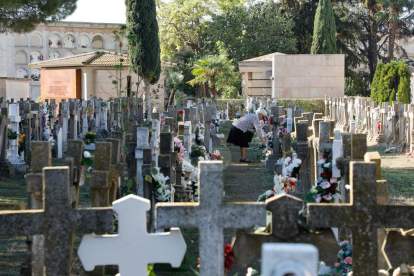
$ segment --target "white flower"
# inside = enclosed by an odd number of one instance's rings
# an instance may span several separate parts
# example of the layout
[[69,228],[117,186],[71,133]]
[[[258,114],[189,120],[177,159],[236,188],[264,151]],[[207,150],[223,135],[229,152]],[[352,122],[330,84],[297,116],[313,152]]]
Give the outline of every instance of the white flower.
[[320,196],[317,196],[315,200],[316,203],[320,203],[322,199]]
[[83,155],[85,159],[86,158],[90,158],[91,156],[90,152],[88,151],[84,151]]
[[285,168],[283,168],[282,173],[282,175],[287,175],[288,173],[287,169]]
[[344,186],[346,187],[345,188],[348,190],[352,189],[350,188],[352,187],[348,184]]
[[165,190],[164,193],[166,196],[170,195],[171,193],[169,189],[167,190]]
[[295,154],[294,152],[292,155],[293,158],[296,158],[297,156],[296,152]]
[[330,183],[336,183],[338,181],[336,177],[332,177],[330,181]]
[[284,160],[285,165],[289,165],[290,161],[292,160],[290,159],[292,158],[288,157]]
[[322,159],[318,161],[317,164],[320,165],[325,164],[325,159]]
[[204,157],[200,156],[198,158],[199,161],[204,161],[205,160]]
[[266,191],[265,195],[266,193],[266,197],[268,197],[273,194],[273,191],[269,190],[267,191]]
[[299,159],[294,159],[292,162],[292,164],[295,164],[295,167],[299,167],[297,166],[301,165],[302,161]]
[[157,200],[162,202],[166,201],[167,197],[163,194],[162,194],[158,196],[157,195]]
[[162,194],[163,190],[163,188],[158,188],[157,191],[159,194]]
[[329,168],[330,164],[331,163],[327,163],[323,166],[326,168]]
[[332,200],[332,196],[328,194],[328,195],[323,196],[324,199],[328,201]]
[[283,177],[280,175],[275,175],[274,178],[274,184],[276,185],[280,185],[280,184],[282,181]]
[[250,266],[247,270],[247,272],[246,276],[252,276],[253,270]]
[[331,185],[329,182],[325,181],[326,182],[323,182],[319,185],[324,189],[326,189],[332,186]]

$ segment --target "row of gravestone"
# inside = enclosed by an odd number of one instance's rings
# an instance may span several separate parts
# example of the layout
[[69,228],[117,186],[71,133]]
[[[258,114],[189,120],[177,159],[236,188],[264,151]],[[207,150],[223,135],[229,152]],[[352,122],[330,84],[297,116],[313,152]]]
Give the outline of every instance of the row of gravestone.
[[[198,228],[200,232],[200,275],[222,275],[224,271],[223,246],[223,228],[237,228],[241,229],[259,226],[266,226],[266,209],[272,212],[271,234],[251,234],[239,233],[233,246],[236,256],[242,265],[258,259],[258,247],[265,242],[297,242],[314,244],[319,248],[321,260],[332,263],[338,249],[336,243],[327,244],[325,237],[331,235],[328,228],[345,226],[352,231],[353,247],[353,265],[354,275],[374,275],[378,265],[378,251],[377,228],[411,228],[414,215],[414,206],[400,206],[377,203],[377,166],[375,162],[352,161],[350,165],[351,179],[350,202],[346,204],[308,204],[308,227],[324,228],[325,232],[321,236],[301,233],[297,224],[298,212],[302,207],[302,201],[289,195],[279,195],[264,203],[223,203],[222,162],[218,161],[199,162],[200,178],[200,203],[159,203],[155,206],[157,227],[162,228],[180,227],[185,228]],[[45,167],[42,173],[44,199],[42,209],[22,211],[0,211],[0,236],[43,235],[44,253],[44,265],[46,269],[46,275],[70,275],[71,249],[71,236],[75,233],[113,233],[113,221],[112,208],[108,207],[79,209],[75,206],[70,207],[70,166],[64,167]],[[149,202],[139,197],[130,196],[114,202],[114,209],[118,214],[119,232],[114,236],[105,236],[97,237],[89,234],[85,237],[78,252],[85,268],[89,270],[102,265],[118,265],[122,275],[135,275],[136,271],[145,272],[147,263],[171,263],[176,267],[183,258],[185,247],[177,229],[173,228],[170,234],[147,234],[146,229],[146,212],[150,207]],[[391,254],[399,248],[392,248]]]
[[368,135],[368,140],[374,142],[387,142],[388,147],[394,147],[401,152],[408,150],[412,153],[414,143],[411,134],[414,128],[414,106],[410,104],[404,104],[399,102],[393,101],[391,105],[385,102],[379,105],[368,98],[355,97],[355,99],[351,98],[325,98],[325,114],[337,122],[336,128],[342,131],[347,131],[351,133],[364,133]]

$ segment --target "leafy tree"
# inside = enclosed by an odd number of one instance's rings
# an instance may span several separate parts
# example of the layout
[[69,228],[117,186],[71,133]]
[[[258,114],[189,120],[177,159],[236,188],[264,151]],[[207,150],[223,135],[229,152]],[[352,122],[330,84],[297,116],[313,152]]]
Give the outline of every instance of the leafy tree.
[[336,31],[335,18],[333,13],[331,1],[329,0],[320,0],[318,7],[316,11],[314,29],[313,39],[311,51],[311,54],[337,54],[336,40],[336,36],[335,35]]
[[237,7],[226,13],[218,14],[212,17],[211,22],[206,27],[206,47],[211,54],[218,54],[217,42],[220,42],[226,49],[231,59],[237,63],[242,60],[251,58],[276,52],[291,53],[297,53],[296,46],[297,41],[293,36],[292,30],[294,26],[293,20],[280,13],[277,4],[266,2],[242,7]]
[[389,102],[389,104],[396,100],[403,103],[407,104],[411,102],[411,95],[410,80],[411,74],[406,65],[405,61],[396,62],[392,61],[385,65],[379,62],[373,81],[371,91],[371,97],[372,101],[378,102],[380,104],[383,102]]
[[126,0],[127,29],[129,37],[134,36],[135,39],[128,40],[129,51],[131,62],[131,69],[144,80],[145,88],[146,107],[148,114],[148,119],[151,120],[150,84],[158,83],[161,71],[160,48],[160,43],[158,35],[158,27],[155,0]]
[[410,0],[378,0],[378,2],[382,7],[382,11],[378,14],[386,19],[388,23],[389,35],[388,59],[388,63],[394,59],[394,54],[395,40],[397,35],[398,29],[398,22],[399,20],[403,21],[410,16],[410,12],[414,9],[414,2]]
[[215,99],[217,92],[217,85],[223,85],[224,79],[228,79],[228,78],[235,70],[232,60],[228,60],[226,55],[221,54],[219,55],[213,55],[207,56],[195,62],[193,71],[192,72],[195,78],[189,82],[191,85],[208,83],[209,87],[210,87],[211,97]]
[[230,1],[226,0],[176,0],[166,1],[158,0],[158,16],[160,31],[162,60],[174,60],[176,52],[180,51],[187,48],[194,50],[196,54],[202,55],[204,46],[205,38],[206,25],[211,17],[218,13],[224,13],[233,9],[233,8],[243,6],[246,0],[234,0]]
[[28,32],[32,31],[36,25],[50,21],[58,21],[63,19],[72,14],[76,9],[77,0],[25,0],[21,1],[9,0],[2,0],[0,3],[0,32],[6,32],[11,31],[19,33]]
[[172,105],[172,101],[173,102],[176,90],[181,82],[183,81],[184,77],[180,72],[172,72],[169,76],[169,86],[171,89],[171,91],[169,99],[167,106],[170,105]]

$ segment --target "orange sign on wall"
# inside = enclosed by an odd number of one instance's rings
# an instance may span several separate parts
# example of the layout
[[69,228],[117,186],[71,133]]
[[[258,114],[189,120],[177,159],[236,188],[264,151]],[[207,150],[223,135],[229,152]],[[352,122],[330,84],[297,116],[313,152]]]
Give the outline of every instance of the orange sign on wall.
[[41,74],[41,98],[43,102],[46,99],[56,99],[56,102],[60,102],[62,99],[66,99],[73,98],[80,99],[81,89],[81,69],[60,69],[52,70],[42,69]]

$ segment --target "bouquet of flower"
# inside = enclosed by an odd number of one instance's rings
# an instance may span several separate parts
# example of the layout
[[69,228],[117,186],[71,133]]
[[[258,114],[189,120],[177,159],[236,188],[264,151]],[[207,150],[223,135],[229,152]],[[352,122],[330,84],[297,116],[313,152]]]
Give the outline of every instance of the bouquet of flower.
[[222,156],[220,154],[219,150],[215,150],[217,151],[214,151],[214,153],[210,153],[210,160],[214,161],[215,160],[223,160]]
[[90,144],[94,143],[96,139],[96,133],[92,132],[86,132],[84,136],[84,140],[85,144],[89,145]]
[[305,202],[326,203],[334,203],[335,201],[334,195],[340,194],[340,191],[338,190],[340,178],[332,177],[332,153],[330,154],[324,154],[322,159],[317,162],[317,167],[322,168],[322,173],[321,171],[320,176],[317,180],[317,185],[312,187],[309,193],[305,197]]
[[221,110],[220,115],[223,120],[226,120],[227,119],[227,115],[225,111],[222,111]]
[[274,197],[275,195],[283,193],[288,194],[289,194],[293,191],[295,191],[295,187],[297,179],[288,175],[282,177],[282,176],[276,174],[274,177],[274,187],[270,190],[267,191],[263,194],[259,196],[257,201],[259,202],[263,202],[270,198]]
[[269,131],[271,132],[265,133],[264,138],[268,147],[271,148],[273,148],[273,131]]
[[19,132],[10,128],[8,130],[8,139],[11,140],[17,139],[19,136]]
[[205,156],[206,158],[207,152],[207,151],[204,145],[192,145],[191,154],[190,152],[190,157],[203,157],[203,160]]
[[196,168],[195,167],[189,178],[188,185],[189,186],[192,188],[194,196],[198,196],[198,186],[199,188],[198,179],[198,169]]
[[22,135],[21,135],[18,141],[18,150],[19,154],[25,150],[26,142],[26,137],[25,139],[26,135],[24,134]]
[[339,251],[337,256],[339,262],[334,265],[333,272],[336,273],[340,273],[345,276],[346,275],[348,275],[348,272],[352,271],[352,247],[351,243],[346,240],[339,243],[340,251]]
[[146,181],[153,184],[153,188],[155,196],[155,199],[159,202],[169,202],[171,193],[171,189],[169,184],[166,184],[166,182],[169,178],[160,173],[160,168],[156,167],[152,169],[151,175],[146,175],[145,178]]
[[301,166],[301,160],[297,158],[297,154],[293,152],[292,157],[293,158],[287,157],[284,161],[285,168],[284,168],[282,173],[283,175],[287,175],[293,177],[297,177]]
[[177,153],[177,157],[176,162],[181,163],[183,162],[183,154],[186,153],[186,149],[185,149],[183,144],[181,140],[177,137],[174,137],[174,152]]
[[278,128],[277,135],[279,137],[279,141],[281,144],[283,136],[287,133],[287,119],[284,119],[284,120],[280,125]]
[[272,152],[271,147],[267,146],[260,145],[260,146],[254,149],[256,154],[257,154],[257,158],[267,158]]

